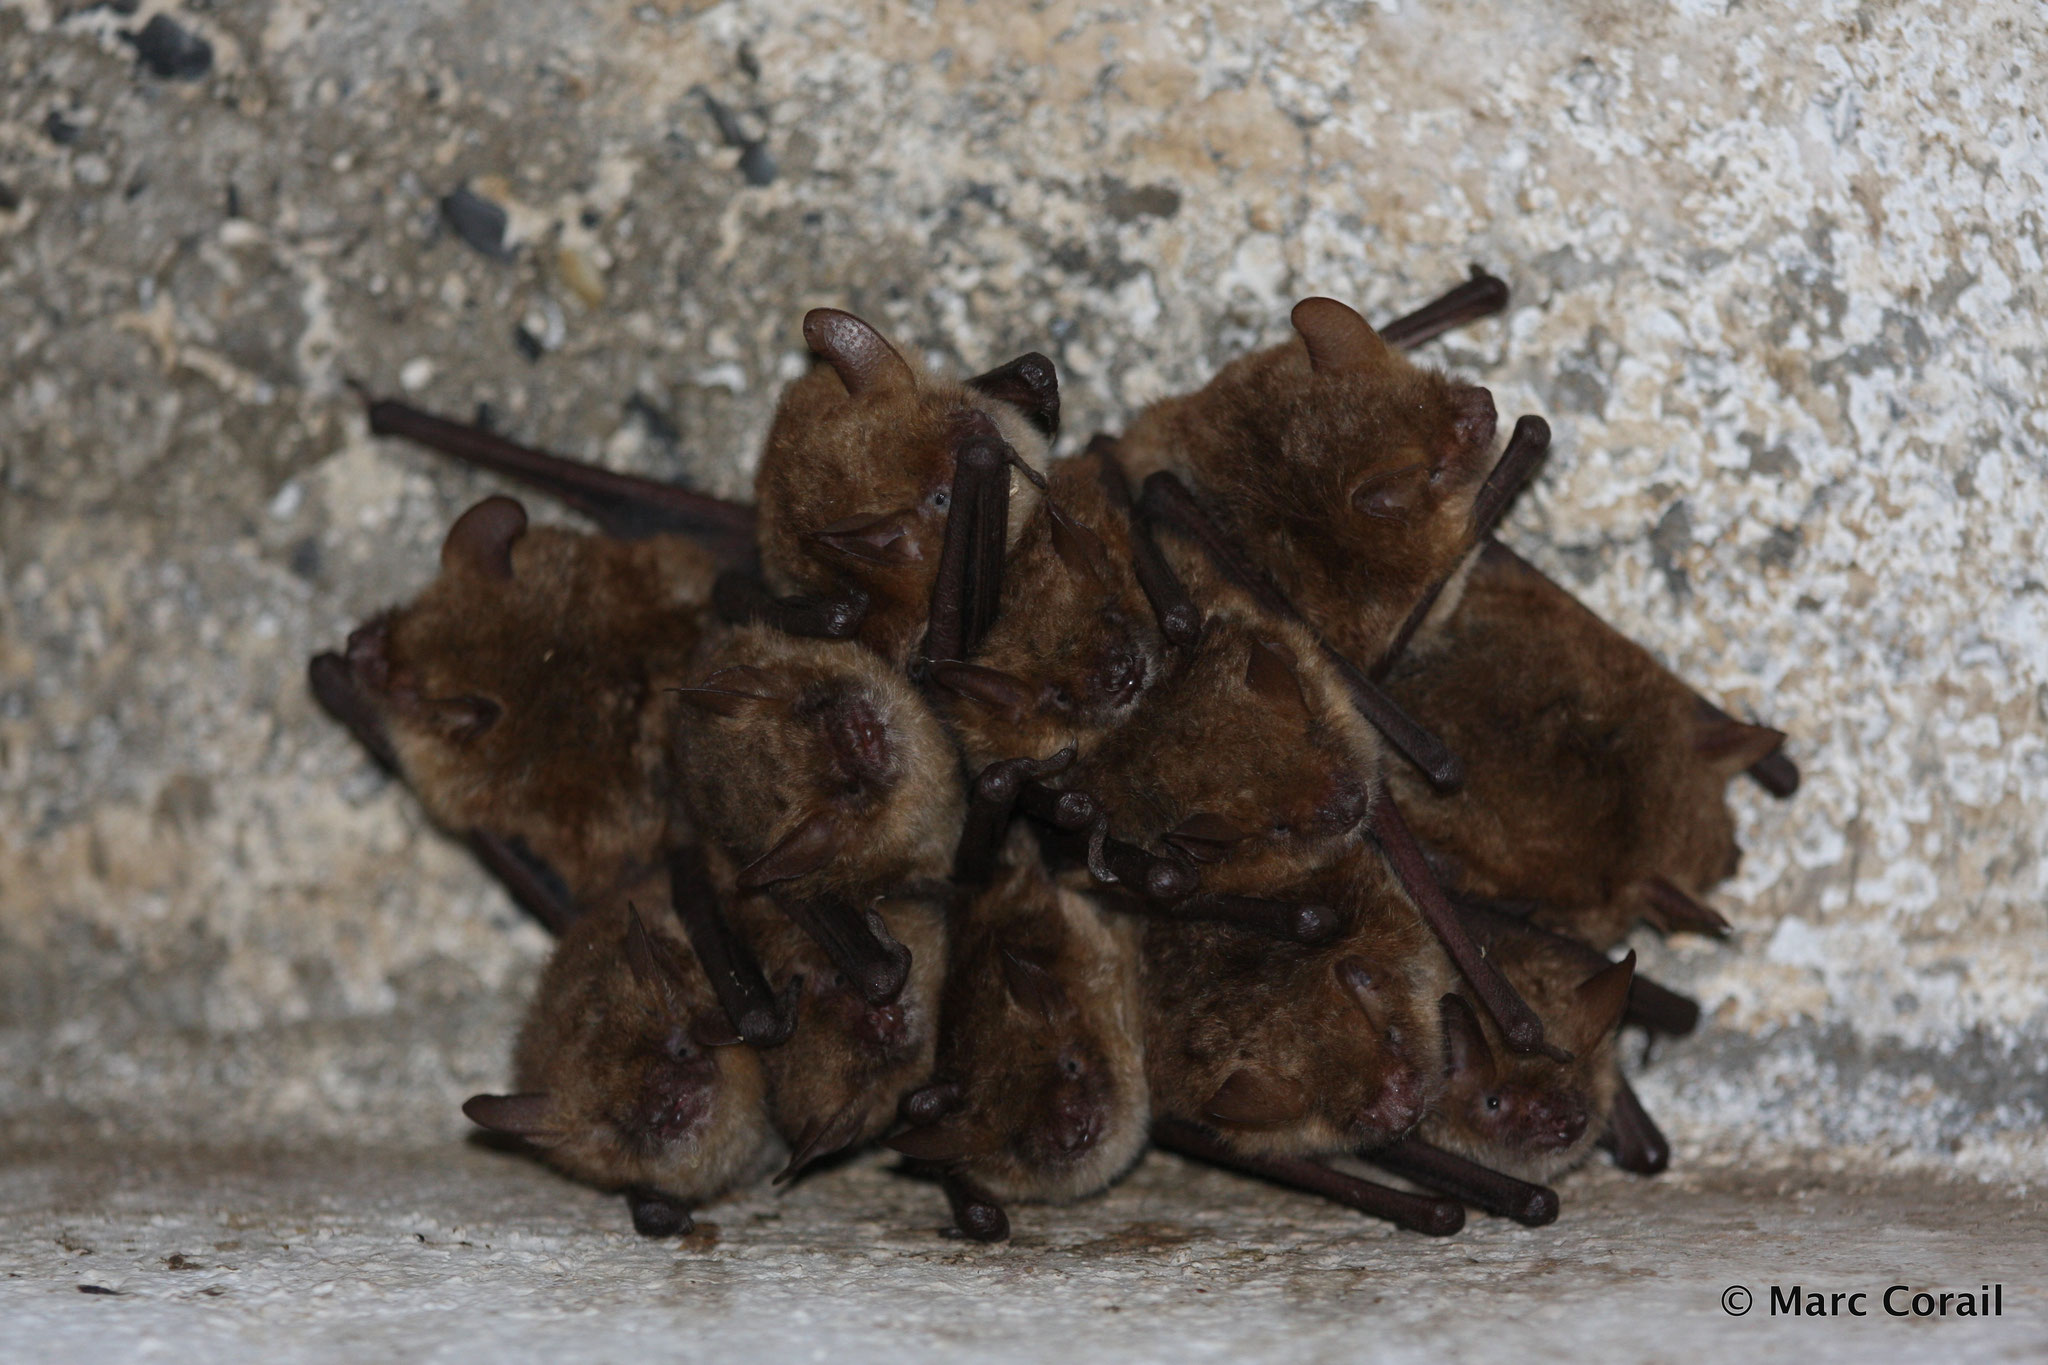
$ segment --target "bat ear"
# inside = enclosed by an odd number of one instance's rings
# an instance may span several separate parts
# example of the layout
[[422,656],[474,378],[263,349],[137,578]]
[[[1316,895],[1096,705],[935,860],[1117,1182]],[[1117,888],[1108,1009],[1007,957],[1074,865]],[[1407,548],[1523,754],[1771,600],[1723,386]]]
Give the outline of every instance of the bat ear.
[[1309,709],[1302,692],[1297,670],[1298,662],[1292,650],[1282,644],[1257,640],[1251,647],[1246,676],[1246,681],[1251,690],[1271,704],[1277,706],[1290,707],[1306,715]]
[[1359,371],[1385,359],[1389,355],[1384,341],[1356,311],[1335,299],[1312,297],[1298,303],[1292,311],[1291,322],[1306,344],[1313,372],[1317,374],[1339,374]]
[[774,1179],[773,1184],[787,1183],[816,1161],[846,1148],[859,1139],[864,1125],[866,1096],[857,1096],[831,1116],[812,1119],[803,1129],[786,1166]]
[[453,570],[459,567],[484,577],[510,582],[513,578],[512,547],[527,530],[528,518],[522,505],[510,497],[495,496],[485,499],[464,512],[453,525],[443,543],[440,558],[444,569]]
[[850,395],[856,398],[867,391],[911,387],[915,376],[899,353],[870,325],[848,313],[836,309],[822,308],[809,311],[803,321],[803,335],[812,352],[829,363]]
[[1371,963],[1360,957],[1346,957],[1334,965],[1337,978],[1377,1032],[1385,1035],[1389,1030],[1390,1006],[1383,972],[1375,972]]
[[1225,817],[1202,811],[1189,817],[1163,836],[1167,842],[1197,862],[1210,863],[1221,861],[1233,846],[1250,836],[1251,831],[1243,829]]
[[1663,933],[1692,932],[1712,937],[1725,937],[1731,930],[1729,922],[1715,910],[1698,902],[1666,878],[1654,877],[1641,885],[1644,901],[1643,917]]
[[1051,539],[1054,550],[1070,572],[1105,585],[1113,582],[1113,574],[1104,544],[1093,530],[1068,516],[1049,500],[1046,504],[1051,517]]
[[736,884],[743,890],[753,891],[774,883],[802,876],[821,868],[838,856],[846,844],[847,834],[840,821],[826,811],[809,815],[771,848],[739,871]]
[[629,917],[623,941],[623,955],[634,978],[643,988],[664,984],[665,968],[653,936],[647,928],[636,906],[629,903]]
[[545,1091],[508,1095],[479,1094],[463,1103],[462,1111],[472,1122],[489,1131],[523,1137],[543,1137],[553,1132],[554,1115],[551,1097]]
[[1440,998],[1440,1012],[1443,1026],[1446,1075],[1468,1074],[1490,1076],[1497,1067],[1496,1057],[1476,1013],[1462,996],[1452,993]]
[[1355,510],[1367,516],[1384,521],[1404,523],[1409,520],[1428,485],[1429,468],[1421,463],[1414,463],[1370,475],[1353,487],[1349,500]]
[[502,705],[488,698],[471,694],[458,697],[435,699],[426,705],[426,715],[434,727],[453,744],[465,744],[480,737],[494,726],[503,714]]
[[1041,1017],[1047,1024],[1055,1024],[1072,1017],[1076,1010],[1067,992],[1056,976],[1037,955],[1021,953],[1004,946],[997,954],[1006,988],[1011,1000],[1026,1012]]
[[1582,1053],[1594,1047],[1619,1027],[1628,1002],[1635,969],[1635,954],[1631,950],[1623,959],[1593,973],[1575,988],[1573,1005],[1575,1041],[1571,1045],[1574,1052]]
[[929,675],[935,683],[963,697],[1004,712],[1013,719],[1020,720],[1033,708],[1035,697],[1028,685],[1014,675],[998,669],[952,661],[939,661],[930,666]]
[[922,549],[913,533],[917,520],[915,512],[907,509],[897,509],[880,513],[863,513],[844,518],[809,533],[806,538],[851,558],[874,564],[892,566],[916,561],[922,558]]
[[1306,1094],[1299,1083],[1264,1070],[1243,1066],[1230,1075],[1205,1105],[1205,1117],[1243,1127],[1277,1127],[1299,1119],[1307,1112]]
[[967,381],[967,387],[1017,407],[1032,425],[1049,440],[1057,435],[1060,417],[1060,396],[1056,370],[1052,361],[1040,353],[1031,352]]
[[1713,769],[1730,777],[1777,751],[1785,741],[1786,734],[1771,728],[1743,723],[1702,702],[1694,733],[1694,751]]
[[696,686],[672,690],[695,708],[730,718],[745,714],[750,702],[779,700],[780,696],[774,675],[762,669],[748,665],[736,665],[716,670]]
[[956,1162],[993,1149],[992,1145],[977,1136],[967,1122],[957,1118],[931,1126],[911,1129],[884,1140],[882,1144],[915,1159],[940,1163]]

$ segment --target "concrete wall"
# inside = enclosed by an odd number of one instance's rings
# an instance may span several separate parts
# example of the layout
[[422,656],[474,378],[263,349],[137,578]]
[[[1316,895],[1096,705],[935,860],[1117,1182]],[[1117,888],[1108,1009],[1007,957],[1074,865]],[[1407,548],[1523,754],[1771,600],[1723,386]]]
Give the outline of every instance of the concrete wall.
[[[436,1142],[461,1131],[458,1098],[502,1079],[510,1029],[545,940],[309,703],[303,660],[427,578],[444,525],[488,484],[366,435],[344,378],[461,414],[483,403],[524,439],[741,495],[806,306],[848,305],[945,362],[980,365],[1035,346],[1059,361],[1075,439],[1282,332],[1296,296],[1332,292],[1386,318],[1484,263],[1514,284],[1512,312],[1440,347],[1442,362],[1493,387],[1503,413],[1543,412],[1558,433],[1549,469],[1508,538],[1714,696],[1790,730],[1808,784],[1791,805],[1739,791],[1748,862],[1721,903],[1739,927],[1732,947],[1642,945],[1653,966],[1709,1003],[1704,1036],[1668,1050],[1642,1089],[1688,1153],[2042,1171],[2048,943],[2048,591],[2042,579],[2048,404],[2042,289],[2046,27],[2038,4],[1538,4],[1185,3],[483,4],[147,2],[133,15],[46,0],[0,1],[0,687],[0,1110],[10,1128],[233,1136],[316,1133]],[[212,46],[198,80],[154,74],[122,37],[161,11]],[[436,205],[463,184],[508,209],[508,249],[489,256],[450,232]]]

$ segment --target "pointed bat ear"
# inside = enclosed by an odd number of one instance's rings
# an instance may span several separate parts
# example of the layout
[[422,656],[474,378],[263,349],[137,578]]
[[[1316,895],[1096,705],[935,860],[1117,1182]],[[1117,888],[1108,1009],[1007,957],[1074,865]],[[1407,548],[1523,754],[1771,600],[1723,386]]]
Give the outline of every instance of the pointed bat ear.
[[1196,862],[1213,863],[1225,858],[1233,846],[1250,836],[1251,831],[1243,829],[1223,816],[1207,812],[1200,812],[1189,817],[1163,836],[1164,840]]
[[695,687],[671,689],[688,703],[699,709],[730,718],[745,714],[750,702],[779,700],[781,694],[774,674],[751,665],[735,665],[716,670]]
[[1384,341],[1356,311],[1335,299],[1312,297],[1298,303],[1292,311],[1291,322],[1306,344],[1313,372],[1317,374],[1339,374],[1359,371],[1385,359],[1389,355]]
[[1025,1012],[1039,1016],[1048,1024],[1055,1024],[1071,1017],[1077,1012],[1064,987],[1048,966],[1034,955],[1023,954],[1004,947],[999,950],[998,958],[1007,992],[1014,1003]]
[[660,983],[662,976],[661,967],[656,957],[651,937],[636,907],[629,904],[629,918],[623,941],[623,954],[635,981],[643,987],[650,987]]
[[528,529],[528,517],[522,505],[510,497],[494,496],[485,499],[464,512],[452,526],[442,546],[440,557],[444,569],[462,568],[484,577],[505,581],[513,580],[512,546]]
[[858,1096],[831,1116],[812,1119],[804,1128],[785,1167],[771,1182],[778,1185],[787,1183],[813,1163],[844,1149],[860,1138],[865,1118],[865,1096]]
[[866,513],[850,516],[808,533],[805,538],[855,559],[875,564],[891,566],[918,561],[923,557],[922,548],[913,532],[918,516],[912,509],[897,509],[880,513]]
[[966,386],[1018,408],[1032,425],[1050,441],[1057,435],[1060,417],[1060,396],[1056,370],[1052,361],[1040,353],[1030,352],[967,381]]
[[1743,723],[1702,702],[1694,734],[1694,751],[1713,769],[1730,777],[1777,751],[1787,739],[1785,733],[1768,727]]
[[1242,1066],[1228,1077],[1205,1105],[1205,1118],[1244,1127],[1277,1127],[1297,1120],[1307,1112],[1306,1094],[1299,1083],[1263,1070]]
[[811,351],[830,364],[851,397],[857,397],[870,390],[913,386],[914,375],[899,353],[870,325],[848,313],[836,309],[822,308],[809,311],[803,320],[803,334]]
[[1497,1069],[1497,1060],[1478,1017],[1470,1005],[1462,996],[1452,993],[1440,998],[1440,1013],[1443,1026],[1446,1075],[1471,1074],[1489,1076]]
[[1070,517],[1049,500],[1045,503],[1050,515],[1051,542],[1056,553],[1069,571],[1103,585],[1113,583],[1114,577],[1104,544],[1093,530]]
[[1252,691],[1273,705],[1293,708],[1308,715],[1308,706],[1302,692],[1297,671],[1298,662],[1292,650],[1281,644],[1257,640],[1251,647],[1245,681]]
[[1033,707],[1036,698],[1029,686],[1014,675],[998,669],[952,661],[940,661],[931,665],[929,675],[935,683],[961,696],[1006,713],[1012,720],[1021,720]]
[[1574,1041],[1571,1046],[1574,1053],[1584,1053],[1618,1030],[1627,1006],[1635,969],[1636,955],[1631,950],[1623,959],[1593,973],[1575,988],[1573,1005]]
[[739,871],[736,883],[741,890],[753,891],[774,883],[802,876],[821,868],[838,856],[846,842],[847,834],[841,823],[828,812],[819,812],[808,816],[771,848]]
[[494,726],[503,714],[503,707],[487,697],[470,694],[458,697],[435,699],[426,704],[426,717],[453,744],[466,744],[480,737]]
[[545,1091],[508,1095],[479,1094],[463,1103],[462,1111],[472,1122],[489,1131],[524,1137],[543,1137],[553,1132],[554,1115],[551,1097]]
[[1715,910],[1698,902],[1666,878],[1654,876],[1641,885],[1644,901],[1643,917],[1663,933],[1692,932],[1712,937],[1724,937],[1732,930],[1729,922]]
[[1389,1004],[1384,973],[1375,971],[1371,963],[1360,957],[1347,957],[1335,964],[1335,972],[1340,983],[1359,1007],[1375,1030],[1384,1036],[1389,1030]]
[[983,1139],[978,1139],[964,1120],[954,1119],[931,1126],[911,1129],[884,1140],[883,1145],[915,1159],[940,1163],[956,1162],[994,1148]]
[[1428,485],[1429,468],[1424,464],[1417,462],[1368,476],[1353,487],[1348,499],[1355,510],[1378,520],[1402,524],[1408,522]]

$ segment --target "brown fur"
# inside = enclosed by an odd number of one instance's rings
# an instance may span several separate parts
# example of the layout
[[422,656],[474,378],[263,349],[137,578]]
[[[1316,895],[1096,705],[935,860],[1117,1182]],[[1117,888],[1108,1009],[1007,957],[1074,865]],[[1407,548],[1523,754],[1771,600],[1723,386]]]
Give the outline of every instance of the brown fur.
[[954,1168],[1003,1199],[1066,1201],[1093,1195],[1126,1173],[1144,1149],[1149,1123],[1138,998],[1138,930],[1130,920],[1106,915],[1084,894],[1055,888],[1040,865],[1036,846],[1021,829],[1013,832],[1007,864],[963,912],[954,930],[936,1078],[959,1087],[959,1104],[936,1125],[908,1135],[906,1150],[943,1155]]
[[1490,394],[1413,363],[1366,331],[1348,353],[1315,368],[1303,336],[1227,364],[1202,390],[1158,402],[1140,414],[1123,439],[1124,458],[1135,480],[1165,469],[1188,481],[1230,535],[1341,653],[1369,669],[1427,588],[1451,570],[1470,543],[1473,500],[1491,464],[1495,419]]
[[1460,1021],[1446,1020],[1446,1064],[1442,1090],[1422,1122],[1421,1136],[1431,1143],[1519,1179],[1542,1182],[1580,1163],[1605,1129],[1619,1083],[1615,1042],[1628,992],[1595,1001],[1580,993],[1580,987],[1602,970],[1597,961],[1589,968],[1582,945],[1515,928],[1506,916],[1493,916],[1494,928],[1477,933],[1504,974],[1544,1020],[1547,1036],[1574,1054],[1569,1064],[1509,1051],[1491,1019],[1468,996]]
[[[666,746],[672,702],[663,689],[684,683],[704,625],[714,564],[703,550],[675,535],[630,542],[535,526],[509,542],[509,580],[464,553],[453,531],[440,576],[409,606],[391,611],[353,634],[347,651],[351,680],[382,720],[405,776],[434,820],[457,834],[479,829],[523,843],[560,874],[577,900],[599,900],[654,863],[670,838],[675,795]],[[467,514],[510,503],[496,498]]]
[[759,1058],[746,1046],[705,1047],[696,1035],[724,1030],[723,1015],[671,912],[659,878],[635,887],[634,904],[655,947],[661,971],[650,981],[632,967],[625,943],[632,911],[622,894],[586,912],[564,935],[543,975],[519,1038],[514,1068],[521,1091],[548,1095],[546,1131],[532,1137],[550,1162],[577,1179],[608,1189],[647,1188],[693,1206],[767,1173],[779,1155],[765,1105],[765,1088]]
[[[1650,907],[1645,885],[1660,876],[1695,897],[1731,873],[1739,856],[1725,790],[1729,780],[1776,742],[1776,732],[1707,721],[1693,693],[1644,651],[1510,555],[1490,551],[1472,569],[1456,612],[1416,640],[1388,678],[1389,692],[1464,759],[1467,781],[1459,793],[1443,797],[1397,766],[1391,773],[1402,808],[1419,838],[1450,865],[1452,880],[1472,895],[1543,902],[1549,922],[1603,949],[1618,941]],[[1731,738],[1734,747],[1717,754],[1701,754],[1697,740]]]
[[[1361,719],[1306,629],[1266,614],[1218,573],[1195,546],[1162,536],[1162,550],[1206,615],[1202,639],[1171,672],[1149,690],[1132,718],[1081,758],[1059,784],[1091,793],[1108,814],[1111,835],[1161,854],[1178,845],[1203,862],[1201,882],[1206,891],[1271,897],[1273,886],[1297,880],[1358,846],[1381,764],[1379,739]],[[1205,846],[1179,837],[1187,821],[1200,817],[1217,819],[1243,836],[1225,847]],[[1252,675],[1254,654],[1267,652],[1258,681]]]
[[688,804],[711,851],[744,868],[813,820],[830,846],[830,857],[816,870],[777,884],[776,893],[800,897],[843,896],[861,904],[909,883],[946,879],[965,810],[956,758],[935,716],[903,676],[859,643],[799,639],[759,626],[746,626],[711,641],[697,659],[691,683],[743,687],[762,694],[729,702],[730,715],[700,706],[681,706],[676,738],[682,752]]
[[[925,630],[929,596],[944,536],[956,452],[966,440],[995,435],[1035,468],[1043,468],[1048,444],[1015,406],[957,382],[936,378],[902,361],[902,370],[852,395],[837,372],[822,362],[785,390],[770,429],[756,478],[762,565],[767,581],[778,592],[837,594],[853,587],[867,593],[871,602],[858,638],[899,668],[908,662]],[[822,545],[812,535],[856,517],[900,514],[905,533],[888,563],[872,563]],[[1013,544],[1036,503],[1036,488],[1012,472],[1009,536]]]
[[[1453,979],[1451,969],[1427,928],[1375,850],[1364,846],[1304,883],[1269,892],[1340,907],[1348,916],[1348,931],[1332,943],[1305,947],[1214,924],[1151,920],[1145,924],[1144,967],[1147,1072],[1155,1116],[1187,1119],[1214,1127],[1236,1148],[1253,1155],[1311,1155],[1391,1142],[1415,1124],[1440,1074],[1441,1035],[1438,1001]],[[1234,1085],[1239,1122],[1219,1115],[1216,1097]]]
[[[1133,575],[1129,518],[1106,495],[1102,457],[1090,453],[1056,460],[1049,470],[1047,495],[1022,532],[1006,564],[998,617],[971,663],[1008,674],[1031,701],[1020,711],[937,688],[935,695],[961,743],[970,772],[1003,758],[1048,756],[1072,744],[1084,749],[1133,714],[1138,699],[1167,667],[1167,651],[1151,608]],[[1051,505],[1081,531],[1056,536]]]

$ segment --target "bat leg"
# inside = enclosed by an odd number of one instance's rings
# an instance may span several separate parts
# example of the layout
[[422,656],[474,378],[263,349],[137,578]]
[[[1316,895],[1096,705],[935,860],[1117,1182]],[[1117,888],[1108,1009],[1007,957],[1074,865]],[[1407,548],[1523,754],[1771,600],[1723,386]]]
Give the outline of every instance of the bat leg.
[[841,900],[825,898],[804,900],[778,898],[778,903],[793,922],[816,942],[836,968],[868,1004],[883,1005],[898,998],[907,979],[911,956],[909,950],[891,936],[879,915]]
[[1620,1078],[1607,1130],[1600,1140],[1600,1145],[1610,1152],[1618,1168],[1648,1177],[1660,1174],[1668,1168],[1670,1156],[1669,1142],[1644,1109],[1625,1077]]
[[1099,816],[1090,833],[1086,863],[1094,880],[1106,886],[1115,886],[1144,901],[1156,905],[1169,905],[1192,896],[1199,886],[1199,875],[1186,865],[1148,852],[1135,846],[1107,836],[1107,819]]
[[1448,1236],[1462,1229],[1465,1211],[1456,1200],[1408,1193],[1339,1172],[1320,1163],[1298,1158],[1256,1157],[1239,1154],[1205,1128],[1185,1120],[1168,1118],[1155,1121],[1152,1137],[1156,1145],[1180,1155],[1254,1176],[1291,1188],[1322,1197],[1410,1230],[1434,1236]]
[[940,1175],[940,1182],[952,1211],[955,1226],[948,1233],[965,1239],[989,1243],[1007,1240],[1011,1232],[1006,1212],[994,1196],[981,1185],[961,1173],[949,1171]]
[[994,618],[1000,595],[1003,563],[1008,545],[1009,449],[999,442],[977,439],[968,441],[956,455],[944,540],[929,600],[925,662],[965,661],[974,653]]
[[1534,1228],[1554,1222],[1560,1209],[1557,1193],[1548,1187],[1519,1180],[1409,1136],[1386,1147],[1358,1152],[1359,1157],[1411,1182],[1467,1202],[1490,1213]]
[[507,839],[479,830],[471,830],[468,841],[473,853],[523,908],[557,938],[566,932],[582,912],[558,873],[517,839]]
[[1430,928],[1500,1028],[1510,1047],[1520,1053],[1540,1053],[1562,1062],[1570,1059],[1570,1054],[1545,1041],[1542,1021],[1476,944],[1464,922],[1452,908],[1388,790],[1382,784],[1375,801],[1370,825],[1393,871]]
[[619,473],[516,444],[477,426],[451,421],[394,400],[374,400],[363,394],[371,434],[401,436],[425,447],[538,488],[592,518],[607,534],[620,539],[639,539],[662,533],[682,534],[700,542],[724,564],[744,568],[756,562],[754,509],[658,481]]
[[1077,752],[1071,745],[1045,760],[1021,758],[995,761],[982,769],[971,786],[965,823],[956,853],[953,879],[963,885],[981,886],[991,878],[1008,823],[1027,781],[1058,774],[1071,765]]
[[652,1238],[687,1237],[694,1231],[694,1220],[689,1210],[681,1203],[656,1191],[637,1187],[627,1191],[625,1197],[634,1228],[641,1235]]
[[840,596],[773,596],[753,574],[731,569],[720,575],[714,586],[713,603],[722,620],[732,625],[758,621],[790,635],[835,640],[854,638],[866,617],[870,598],[858,588],[849,588]]
[[1427,303],[1378,329],[1380,336],[1387,344],[1412,349],[1446,332],[1501,311],[1506,305],[1510,291],[1506,283],[1474,264],[1468,280]]
[[1637,973],[1633,979],[1624,1022],[1653,1032],[1677,1037],[1691,1034],[1697,1027],[1701,1012],[1698,1002]]
[[1016,808],[1028,816],[1062,831],[1073,832],[1087,829],[1098,820],[1099,808],[1093,798],[1083,791],[1052,788],[1038,781],[1026,781],[1020,789]]
[[1175,647],[1191,648],[1200,641],[1202,614],[1159,549],[1147,525],[1139,517],[1132,500],[1128,478],[1119,459],[1116,440],[1099,435],[1092,440],[1089,449],[1102,463],[1101,481],[1113,505],[1123,514],[1129,527],[1134,572],[1164,638]]
[[1151,912],[1175,919],[1223,922],[1276,939],[1311,945],[1326,942],[1335,937],[1342,927],[1342,919],[1333,908],[1307,903],[1273,900],[1218,893],[1204,893],[1169,906],[1150,906]]
[[700,851],[691,846],[673,850],[669,856],[671,904],[732,1026],[742,1040],[756,1047],[772,1047],[787,1041],[796,1026],[794,1010],[785,1011],[775,997],[754,954],[724,914]]
[[[1263,609],[1283,618],[1307,625],[1301,615],[1263,572],[1251,564],[1236,544],[1206,512],[1183,481],[1169,471],[1160,471],[1146,478],[1139,506],[1147,518],[1173,527],[1198,543],[1223,573],[1254,598]],[[1319,649],[1344,681],[1356,710],[1408,761],[1418,768],[1438,791],[1449,793],[1463,785],[1462,765],[1443,742],[1413,718],[1351,661],[1318,638]]]

